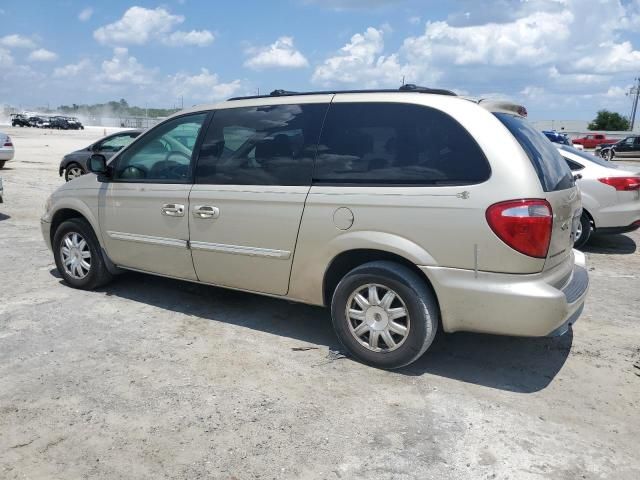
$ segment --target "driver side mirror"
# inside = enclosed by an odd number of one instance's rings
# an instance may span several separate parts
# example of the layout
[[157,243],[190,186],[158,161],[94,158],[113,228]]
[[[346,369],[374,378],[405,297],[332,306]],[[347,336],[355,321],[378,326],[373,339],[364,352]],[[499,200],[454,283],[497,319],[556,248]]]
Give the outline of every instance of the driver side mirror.
[[106,163],[106,156],[99,154],[94,154],[89,158],[87,166],[89,171],[96,174],[100,177],[104,177],[108,176],[108,169]]

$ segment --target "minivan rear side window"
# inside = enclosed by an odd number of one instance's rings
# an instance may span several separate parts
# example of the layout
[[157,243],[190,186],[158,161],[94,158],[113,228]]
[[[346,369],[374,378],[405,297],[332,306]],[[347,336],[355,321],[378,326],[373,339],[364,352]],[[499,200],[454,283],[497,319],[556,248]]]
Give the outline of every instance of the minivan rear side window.
[[500,120],[515,138],[528,156],[535,170],[545,192],[564,190],[574,186],[573,176],[568,166],[556,148],[546,137],[523,118],[516,115],[504,113],[493,113]]
[[327,104],[291,104],[232,108],[215,111],[213,119],[202,143],[196,169],[196,184],[267,185],[293,186],[300,185],[310,185],[317,145],[323,120],[328,106]]
[[327,115],[320,140],[314,173],[314,183],[327,184],[400,185],[466,185],[484,182],[490,177],[491,171],[485,155],[470,134],[453,118],[441,111],[420,105],[400,103],[369,103],[333,103]]

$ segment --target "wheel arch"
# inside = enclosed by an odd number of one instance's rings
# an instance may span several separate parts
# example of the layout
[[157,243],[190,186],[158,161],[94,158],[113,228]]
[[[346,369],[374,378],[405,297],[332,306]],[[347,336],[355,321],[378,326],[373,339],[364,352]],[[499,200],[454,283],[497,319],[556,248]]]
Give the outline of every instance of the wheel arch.
[[333,294],[339,282],[348,272],[361,265],[375,261],[381,260],[394,262],[405,266],[418,275],[424,282],[434,296],[439,307],[438,297],[434,288],[429,279],[421,269],[411,260],[401,255],[385,250],[370,248],[357,248],[343,251],[336,255],[329,264],[324,274],[322,286],[323,301],[325,306],[330,306]]

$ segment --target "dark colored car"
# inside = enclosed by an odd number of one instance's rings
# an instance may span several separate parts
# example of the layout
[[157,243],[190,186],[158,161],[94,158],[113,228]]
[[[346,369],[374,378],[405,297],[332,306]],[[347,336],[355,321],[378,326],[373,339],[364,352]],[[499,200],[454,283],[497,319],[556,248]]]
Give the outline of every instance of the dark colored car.
[[640,157],[640,136],[629,136],[615,143],[603,144],[597,151],[601,157],[610,161],[614,159],[614,157],[624,158],[633,157]]
[[84,127],[80,121],[75,117],[64,117],[67,123],[68,130],[69,129],[77,130],[81,129],[84,130]]
[[59,171],[60,176],[64,175],[67,182],[88,172],[87,162],[91,155],[98,153],[104,156],[108,159],[123,148],[128,145],[138,136],[143,132],[140,129],[119,132],[108,136],[94,143],[83,149],[71,153],[64,156],[60,164]]
[[566,134],[564,134],[554,131],[543,131],[542,133],[553,143],[561,144],[569,146],[572,146],[572,142],[569,139]]
[[69,124],[69,122],[65,117],[59,116],[55,116],[50,118],[50,128],[65,130],[67,130],[71,128]]
[[29,120],[27,116],[23,114],[11,114],[11,122],[12,126],[28,127],[31,126]]

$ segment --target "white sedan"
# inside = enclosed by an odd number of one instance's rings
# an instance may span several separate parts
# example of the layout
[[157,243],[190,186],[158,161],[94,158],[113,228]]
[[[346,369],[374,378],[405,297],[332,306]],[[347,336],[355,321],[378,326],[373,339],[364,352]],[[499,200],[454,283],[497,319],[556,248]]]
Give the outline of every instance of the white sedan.
[[583,212],[581,219],[581,224],[576,234],[575,247],[579,248],[586,244],[592,234],[612,234],[629,232],[640,228],[640,171],[636,168],[614,164],[592,154],[564,145],[556,145],[559,151],[573,172],[580,175],[577,181],[582,196]]
[[7,161],[13,160],[15,152],[13,144],[11,138],[6,134],[0,132],[0,169],[2,169]]

